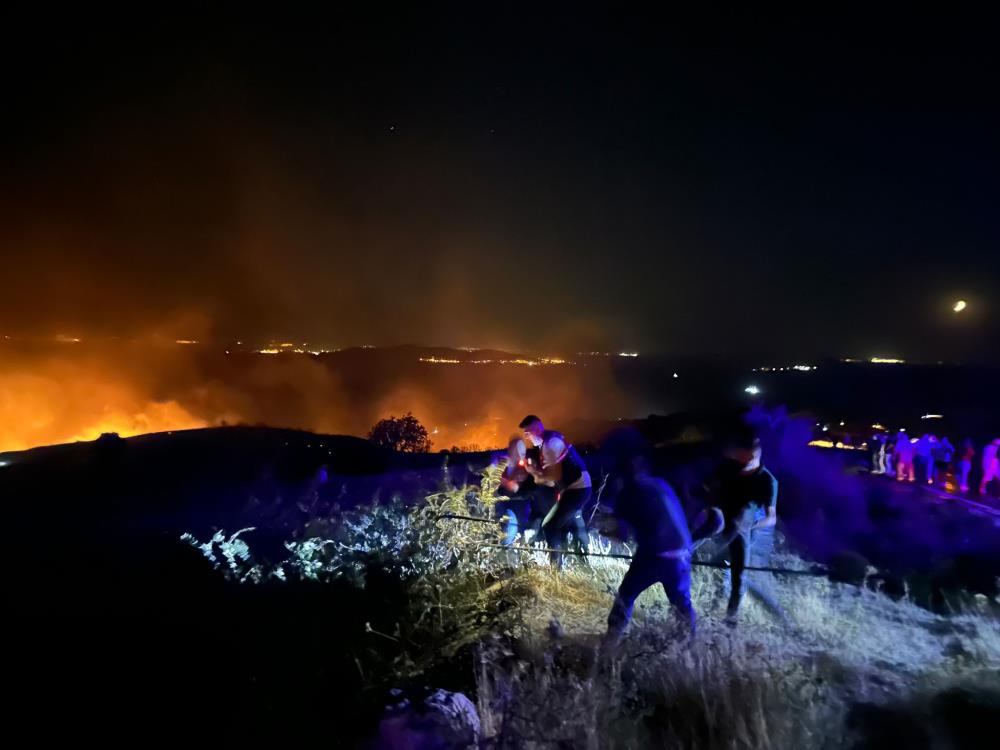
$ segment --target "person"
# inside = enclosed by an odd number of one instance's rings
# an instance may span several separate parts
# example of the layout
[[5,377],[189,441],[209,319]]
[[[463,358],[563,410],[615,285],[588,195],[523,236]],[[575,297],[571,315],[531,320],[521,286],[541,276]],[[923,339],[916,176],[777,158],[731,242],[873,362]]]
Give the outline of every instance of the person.
[[873,435],[869,444],[872,464],[871,473],[879,475],[885,473],[886,439],[886,434],[878,432]]
[[1000,478],[1000,457],[998,457],[998,449],[1000,449],[1000,439],[995,439],[985,446],[984,445],[982,460],[982,476],[979,487],[979,493],[984,494],[989,484],[992,480]]
[[914,468],[914,447],[904,430],[902,429],[897,433],[893,458],[893,462],[896,469],[896,477],[897,481],[904,481],[904,478],[911,483],[915,481]]
[[521,527],[527,527],[531,501],[531,492],[534,487],[533,480],[524,467],[526,450],[524,443],[520,438],[514,438],[509,443],[506,458],[506,464],[500,478],[501,489],[505,494],[496,502],[495,511],[497,517],[503,519],[504,536],[503,545],[508,546],[513,544]]
[[941,440],[938,441],[934,457],[935,469],[935,480],[937,483],[944,484],[949,473],[952,469],[952,463],[955,450],[948,437],[944,436]]
[[508,445],[507,462],[500,480],[501,488],[507,498],[497,502],[496,513],[498,517],[507,517],[504,523],[505,537],[503,543],[508,546],[513,544],[519,531],[523,531],[526,543],[530,543],[538,537],[542,522],[555,503],[555,488],[537,485],[526,467],[531,464],[539,465],[541,460],[540,450],[536,448],[528,448],[522,438],[513,438]]
[[693,635],[696,627],[696,617],[690,597],[692,535],[677,495],[666,481],[650,476],[646,442],[636,434],[626,433],[617,437],[614,462],[616,475],[612,515],[616,524],[610,535],[624,540],[634,535],[637,546],[629,567],[622,580],[608,617],[607,641],[615,644],[625,632],[631,620],[636,599],[642,592],[658,583],[663,586],[667,599]]
[[539,450],[540,461],[527,461],[525,467],[539,486],[552,487],[557,490],[556,502],[542,521],[542,532],[549,547],[553,551],[553,560],[561,569],[564,556],[558,553],[564,548],[566,533],[571,533],[579,552],[585,553],[589,547],[589,535],[583,517],[584,508],[589,504],[592,496],[592,482],[585,463],[572,445],[568,443],[562,434],[545,428],[540,418],[529,414],[520,424],[526,445]]
[[975,454],[975,448],[970,438],[966,438],[963,442],[963,446],[958,463],[958,480],[960,492],[969,492],[968,480]]
[[916,443],[914,462],[915,474],[928,484],[933,484],[933,456],[935,445],[937,441],[936,437],[925,432]]
[[870,474],[878,474],[879,470],[878,466],[879,462],[878,455],[879,457],[880,434],[874,433],[868,443],[868,447],[870,464]]
[[725,526],[719,542],[724,554],[728,553],[731,570],[731,587],[726,619],[733,625],[746,589],[769,611],[783,622],[787,618],[763,579],[747,580],[746,567],[767,567],[774,545],[778,483],[773,475],[761,462],[762,454],[760,441],[751,435],[733,440],[724,452],[726,459],[720,468],[715,481],[717,502],[725,517]]

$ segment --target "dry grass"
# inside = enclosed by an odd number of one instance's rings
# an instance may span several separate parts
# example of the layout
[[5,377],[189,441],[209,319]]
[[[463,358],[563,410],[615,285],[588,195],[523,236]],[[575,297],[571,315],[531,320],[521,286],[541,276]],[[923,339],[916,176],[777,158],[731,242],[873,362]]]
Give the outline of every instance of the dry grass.
[[[604,558],[572,559],[561,573],[550,567],[547,553],[495,549],[500,526],[439,518],[445,513],[492,516],[500,467],[492,468],[478,488],[447,488],[416,507],[375,508],[341,520],[339,537],[288,546],[294,554],[282,569],[317,581],[347,577],[361,585],[370,566],[398,574],[409,612],[388,637],[398,651],[386,668],[385,680],[419,679],[438,664],[474,650],[478,702],[486,746],[544,748],[834,748],[854,745],[852,710],[859,705],[896,706],[928,736],[937,731],[934,696],[956,686],[974,686],[978,694],[1000,693],[1000,625],[996,602],[972,598],[963,612],[944,617],[873,591],[818,578],[774,576],[771,584],[791,623],[780,623],[748,596],[736,629],[722,623],[727,587],[723,570],[695,568],[691,596],[700,621],[697,636],[688,636],[674,618],[661,588],[650,589],[639,598],[631,632],[615,650],[600,646],[607,615],[628,562]],[[244,554],[226,555],[231,564],[220,568],[239,581],[274,578]],[[804,569],[805,561],[778,552],[775,566]],[[591,552],[609,552],[611,543],[594,536]]]
[[[614,593],[629,563],[614,559],[573,560],[561,574],[550,567],[545,553],[493,552],[498,565],[507,566],[505,586],[518,592],[518,612],[509,638],[484,640],[479,648],[477,668],[478,699],[485,735],[497,747],[629,748],[633,747],[762,748],[846,747],[857,739],[846,727],[852,707],[862,704],[922,706],[935,694],[957,685],[1000,688],[1000,623],[995,615],[997,603],[978,596],[964,611],[944,618],[905,600],[894,600],[878,592],[817,578],[772,575],[771,585],[791,622],[790,628],[777,621],[751,597],[747,597],[736,629],[722,623],[727,585],[723,570],[695,568],[691,595],[700,619],[698,634],[692,638],[676,623],[660,586],[641,595],[630,634],[615,651],[601,647],[601,638]],[[495,534],[469,527],[465,531],[465,549],[476,549],[479,541],[493,542]],[[805,569],[804,560],[776,553],[776,566]],[[611,544],[595,537],[591,552],[607,552]],[[487,550],[477,549],[478,566]]]

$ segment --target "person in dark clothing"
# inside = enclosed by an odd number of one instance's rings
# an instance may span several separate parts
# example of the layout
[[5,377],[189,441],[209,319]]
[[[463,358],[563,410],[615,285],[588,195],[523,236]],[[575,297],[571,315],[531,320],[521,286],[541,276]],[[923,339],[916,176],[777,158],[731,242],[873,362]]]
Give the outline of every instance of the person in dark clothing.
[[[614,499],[613,516],[617,523],[612,535],[623,539],[634,536],[637,547],[629,568],[622,581],[608,618],[608,639],[614,643],[624,633],[632,617],[635,600],[645,590],[658,583],[662,585],[669,601],[693,633],[696,625],[696,616],[691,603],[690,593],[692,536],[679,500],[670,486],[663,480],[649,475],[647,461],[642,447],[634,447],[618,462],[621,473]],[[635,446],[636,440],[626,442]]]
[[938,441],[934,454],[935,472],[934,481],[944,485],[948,475],[952,470],[952,466],[955,449],[947,436],[945,436]]
[[538,417],[529,414],[520,424],[526,446],[539,449],[539,461],[526,461],[526,469],[539,487],[555,488],[557,492],[556,501],[542,521],[542,531],[550,549],[558,551],[553,553],[553,562],[562,567],[564,556],[557,553],[564,548],[567,533],[571,533],[579,552],[585,553],[589,547],[589,536],[583,516],[583,509],[590,503],[592,496],[592,485],[590,475],[584,462],[573,446],[567,442],[561,433],[546,429]]
[[768,574],[757,573],[752,580],[744,568],[749,567],[765,567],[769,564],[774,542],[773,534],[775,525],[778,484],[774,476],[761,463],[761,448],[758,440],[751,438],[731,444],[726,451],[727,459],[718,472],[716,484],[716,500],[725,517],[725,527],[719,540],[723,553],[729,559],[731,588],[727,611],[730,622],[734,622],[743,597],[747,589],[769,611],[783,621],[787,618],[767,584],[759,577]]

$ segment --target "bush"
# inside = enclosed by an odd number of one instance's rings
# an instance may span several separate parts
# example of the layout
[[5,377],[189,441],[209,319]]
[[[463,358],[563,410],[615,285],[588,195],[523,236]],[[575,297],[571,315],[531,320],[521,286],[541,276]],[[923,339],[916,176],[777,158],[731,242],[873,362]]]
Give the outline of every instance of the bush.
[[410,412],[398,418],[391,416],[376,423],[369,432],[368,439],[377,446],[400,452],[425,453],[431,450],[432,445],[425,427]]

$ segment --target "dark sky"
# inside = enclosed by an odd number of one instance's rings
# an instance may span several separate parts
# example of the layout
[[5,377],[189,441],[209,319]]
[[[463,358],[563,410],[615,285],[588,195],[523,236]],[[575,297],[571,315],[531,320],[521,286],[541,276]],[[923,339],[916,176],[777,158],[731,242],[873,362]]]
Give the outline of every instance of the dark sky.
[[[974,17],[909,26],[804,18],[779,22],[728,12],[700,19],[525,14],[399,15],[387,5],[374,17],[249,17],[5,19],[4,92],[0,181],[0,332],[288,338],[334,345],[412,343],[493,346],[536,351],[626,348],[682,354],[756,354],[786,358],[883,354],[918,359],[996,359],[1000,350],[1000,119],[997,46]],[[958,297],[970,302],[962,316],[949,312]]]

